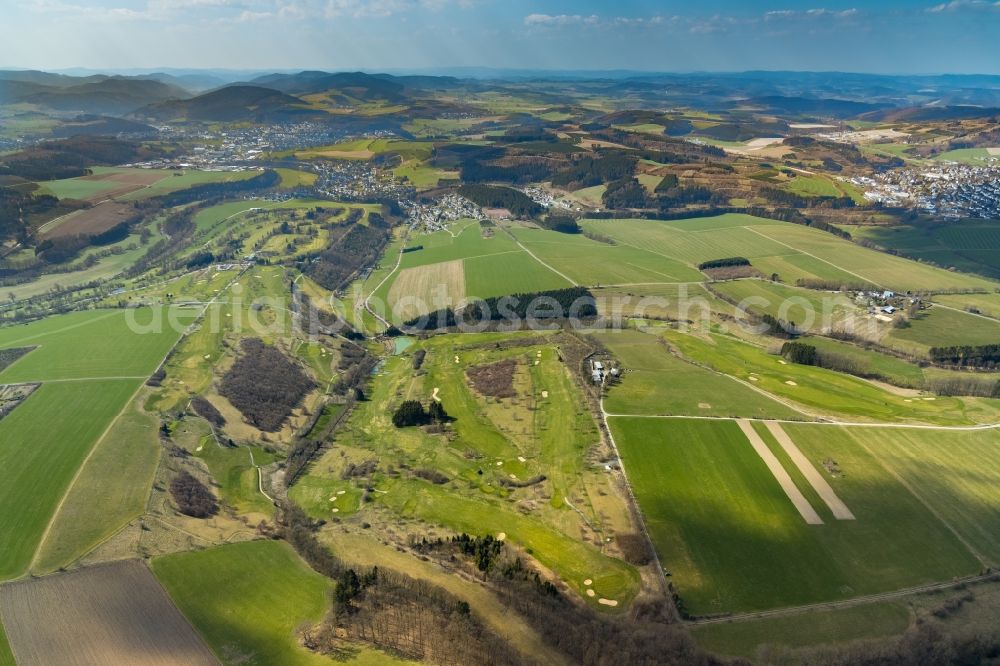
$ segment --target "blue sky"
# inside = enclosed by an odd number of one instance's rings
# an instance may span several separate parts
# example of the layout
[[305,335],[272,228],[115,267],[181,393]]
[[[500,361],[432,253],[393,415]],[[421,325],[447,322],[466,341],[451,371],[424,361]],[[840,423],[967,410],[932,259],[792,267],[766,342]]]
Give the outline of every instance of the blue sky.
[[52,69],[76,67],[107,68],[363,69],[368,70],[438,68],[462,66],[549,69],[626,69],[668,71],[778,69],[908,73],[1000,73],[1000,0],[842,2],[833,0],[822,3],[701,0],[697,2],[560,0],[529,2],[522,0],[2,0],[0,31],[0,66]]

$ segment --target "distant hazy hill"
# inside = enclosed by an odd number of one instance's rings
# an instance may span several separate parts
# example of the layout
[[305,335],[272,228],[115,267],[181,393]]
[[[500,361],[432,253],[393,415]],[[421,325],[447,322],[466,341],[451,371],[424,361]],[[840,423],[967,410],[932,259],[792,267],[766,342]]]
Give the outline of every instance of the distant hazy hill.
[[884,109],[893,105],[886,103],[870,103],[840,99],[772,95],[753,97],[746,100],[739,100],[732,103],[732,107],[752,106],[775,113],[805,115],[838,118],[849,118],[858,116],[862,114]]
[[150,104],[167,100],[190,97],[189,93],[181,87],[156,80],[127,77],[106,77],[96,76],[81,78],[35,72],[0,72],[0,104],[28,103],[54,110],[106,115],[123,115]]
[[955,120],[1000,117],[1000,108],[993,107],[932,105],[928,106],[888,109],[862,115],[860,119],[882,122],[906,122]]
[[389,77],[374,76],[358,72],[333,74],[319,71],[306,71],[295,74],[273,74],[253,79],[249,84],[268,87],[285,93],[297,95],[319,93],[331,93],[331,97],[342,96],[345,100],[401,102],[405,100],[404,85]]
[[137,111],[134,116],[141,119],[170,120],[174,119],[219,122],[247,120],[286,120],[326,115],[322,112],[311,109],[301,100],[273,89],[250,85],[237,85],[219,89],[190,99],[165,101],[145,107]]
[[132,135],[150,135],[155,134],[157,130],[149,125],[121,118],[84,115],[72,120],[64,122],[52,130],[52,137],[95,136],[115,136],[123,134]]
[[50,87],[68,87],[105,80],[110,77],[106,75],[91,75],[80,77],[66,75],[33,70],[5,70],[0,72],[0,80],[21,82]]

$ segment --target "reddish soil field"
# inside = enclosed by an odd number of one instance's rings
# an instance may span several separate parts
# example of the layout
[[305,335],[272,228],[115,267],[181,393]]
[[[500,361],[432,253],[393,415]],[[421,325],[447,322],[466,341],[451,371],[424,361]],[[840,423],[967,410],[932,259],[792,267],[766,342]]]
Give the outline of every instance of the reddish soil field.
[[[42,238],[52,238],[69,235],[82,234],[98,234],[113,227],[133,214],[134,210],[131,204],[107,201],[84,210],[68,217],[54,228],[44,233]],[[129,191],[136,189],[133,185]]]

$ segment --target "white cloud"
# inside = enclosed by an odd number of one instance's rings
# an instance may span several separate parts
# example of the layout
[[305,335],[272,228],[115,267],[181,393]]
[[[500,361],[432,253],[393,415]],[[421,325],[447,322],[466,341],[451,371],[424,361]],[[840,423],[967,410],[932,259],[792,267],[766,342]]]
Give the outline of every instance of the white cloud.
[[1000,9],[1000,0],[993,2],[985,0],[951,0],[951,1],[929,7],[925,10],[931,13],[939,13],[954,12],[966,10],[981,10]]
[[776,10],[767,12],[763,15],[764,21],[783,20],[812,19],[849,19],[860,15],[859,9],[853,8],[842,10],[832,10],[825,8],[813,8],[804,10]]
[[468,8],[474,5],[475,0],[222,0],[149,0],[129,6],[109,7],[91,6],[58,0],[28,0],[20,5],[36,12],[52,15],[63,15],[91,19],[121,19],[163,21],[192,15],[199,20],[229,21],[296,20],[313,19],[387,17],[415,10],[440,11],[449,6]]
[[598,16],[594,15],[587,16],[562,14],[560,15],[552,15],[535,13],[525,17],[524,21],[525,25],[534,26],[561,27],[575,25],[596,25],[600,20]]

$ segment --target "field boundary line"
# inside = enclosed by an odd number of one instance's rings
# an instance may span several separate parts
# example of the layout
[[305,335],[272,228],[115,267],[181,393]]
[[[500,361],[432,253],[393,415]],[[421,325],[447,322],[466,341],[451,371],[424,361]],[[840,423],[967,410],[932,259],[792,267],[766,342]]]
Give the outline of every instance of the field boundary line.
[[[411,225],[406,231],[400,239],[401,243],[396,263],[392,270],[379,282],[365,298],[362,304],[364,310],[366,310],[374,317],[383,324],[387,329],[391,328],[392,324],[373,310],[370,305],[370,300],[379,289],[399,270],[408,238],[412,227]],[[363,328],[363,320],[361,323]]]
[[822,419],[821,415],[808,411],[803,407],[783,397],[770,393],[748,381],[744,380],[688,358],[684,355],[672,344],[661,337],[661,343],[666,346],[668,352],[681,361],[702,369],[740,384],[763,396],[796,412],[812,419]]
[[737,424],[753,448],[807,524],[812,525],[821,525],[825,523],[796,485],[775,455],[770,450],[760,436],[754,429],[750,421],[743,419],[737,419]]
[[985,567],[989,567],[990,563],[953,525],[942,516],[936,508],[921,495],[915,489],[902,475],[885,463],[881,457],[876,455],[868,445],[860,439],[851,437],[853,441],[857,442],[871,457],[875,459],[882,468],[896,480],[928,510],[941,524],[945,526],[979,563]]
[[[39,333],[11,341],[5,344],[13,346],[18,345],[24,342],[61,333],[78,328],[87,326],[94,323],[113,317],[121,311],[112,309],[108,314],[93,317],[93,318],[63,327],[56,330]],[[14,367],[15,363],[7,367]]]
[[32,379],[19,383],[60,383],[83,382],[118,381],[147,380],[150,376],[107,376],[105,377],[87,377],[73,378],[51,379]]
[[751,226],[744,226],[743,228],[752,232],[763,238],[765,238],[784,246],[797,252],[813,258],[848,274],[858,278],[869,284],[879,288],[884,288],[884,286],[877,283],[875,281],[843,268],[823,258],[774,238],[771,237],[758,231]]
[[940,307],[944,309],[953,311],[987,320],[991,322],[1000,322],[1000,319],[979,313],[975,313],[938,303],[931,301],[931,308]]
[[771,421],[766,421],[765,427],[789,456],[792,461],[829,509],[837,520],[855,520],[855,516],[835,492],[826,480],[805,456],[790,437],[778,423]]
[[[37,544],[27,569],[29,573],[36,565],[43,546],[49,538],[52,528],[68,497],[78,481],[84,469],[92,458],[96,450],[145,386],[145,381],[149,379],[152,373],[141,380],[134,392],[129,396],[125,403],[101,434],[92,444],[87,455],[78,467],[72,479],[66,488],[52,514]],[[244,274],[249,270],[249,265],[240,271],[205,304],[198,316],[178,337],[159,361],[155,367],[154,372],[162,366],[174,351],[206,314],[209,307],[216,302],[221,294],[226,291]]]
[[834,610],[870,604],[918,594],[955,588],[972,583],[995,581],[999,575],[995,572],[955,579],[951,581],[936,583],[845,599],[814,603],[788,607],[686,620],[684,624],[691,626],[700,626],[760,620],[791,615],[796,615],[819,610]]
[[566,280],[574,287],[580,286],[580,284],[542,260],[538,257],[521,242],[510,230],[505,227],[502,227],[505,231],[523,251],[533,258],[537,262],[554,273]]
[[964,431],[968,432],[1000,429],[1000,423],[963,426],[950,426],[919,424],[911,424],[860,422],[848,422],[832,420],[801,420],[749,417],[709,416],[702,415],[606,413],[608,418],[665,419],[716,420],[734,421],[739,419],[755,422],[818,426],[839,426],[861,428],[883,428],[916,429],[939,431]]
[[49,537],[53,526],[62,510],[69,495],[98,448],[141,391],[145,383],[140,382],[133,393],[129,396],[124,405],[109,423],[98,438],[92,443],[86,456],[77,468],[76,472],[60,498],[59,502],[54,509],[38,542],[27,568],[27,573],[30,573],[37,563],[42,549]]
[[[599,408],[601,413],[603,429],[607,436],[618,463],[631,509],[641,530],[652,555],[655,566],[655,574],[664,594],[669,595],[671,589],[666,577],[656,546],[651,537],[646,526],[645,517],[632,489],[632,485],[628,477],[624,462],[607,419],[608,415],[604,407],[604,395],[599,398]],[[676,613],[676,604],[671,603],[674,608]]]

